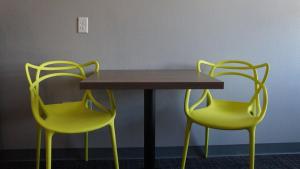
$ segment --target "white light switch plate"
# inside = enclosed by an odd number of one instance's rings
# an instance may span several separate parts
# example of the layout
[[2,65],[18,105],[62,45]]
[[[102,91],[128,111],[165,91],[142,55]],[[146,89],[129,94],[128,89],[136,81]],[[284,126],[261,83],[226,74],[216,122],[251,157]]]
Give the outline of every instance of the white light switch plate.
[[77,25],[78,29],[78,33],[88,33],[88,17],[78,17],[78,21]]

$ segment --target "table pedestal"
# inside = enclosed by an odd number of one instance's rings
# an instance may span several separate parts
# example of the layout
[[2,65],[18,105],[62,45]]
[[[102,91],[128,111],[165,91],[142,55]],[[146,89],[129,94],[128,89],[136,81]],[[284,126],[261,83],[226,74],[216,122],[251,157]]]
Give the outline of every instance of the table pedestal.
[[144,168],[147,169],[154,169],[155,167],[155,90],[153,89],[145,89],[144,92]]

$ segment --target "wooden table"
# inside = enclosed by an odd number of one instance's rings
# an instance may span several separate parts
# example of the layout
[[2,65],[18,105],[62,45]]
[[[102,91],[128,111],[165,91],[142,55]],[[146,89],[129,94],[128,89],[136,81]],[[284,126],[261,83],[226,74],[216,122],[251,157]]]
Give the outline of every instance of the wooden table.
[[194,70],[103,70],[98,73],[90,76],[86,79],[80,82],[80,88],[83,89],[143,89],[144,91],[144,163],[145,169],[154,169],[155,165],[155,89],[224,89],[224,83],[218,80],[201,73],[198,73]]

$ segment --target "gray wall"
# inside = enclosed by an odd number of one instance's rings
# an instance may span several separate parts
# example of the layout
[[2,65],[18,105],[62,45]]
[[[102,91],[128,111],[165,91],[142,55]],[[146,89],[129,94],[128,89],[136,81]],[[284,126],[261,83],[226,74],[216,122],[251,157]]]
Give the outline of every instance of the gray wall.
[[[204,59],[214,61],[225,59],[239,59],[248,60],[254,63],[268,62],[271,66],[270,77],[267,84],[270,92],[270,102],[267,116],[257,130],[257,143],[300,142],[300,136],[299,114],[300,76],[299,66],[300,60],[300,0],[164,0],[11,0],[0,0],[0,55],[1,61],[0,72],[1,76],[0,91],[0,149],[34,148],[35,124],[30,112],[28,90],[24,72],[24,63],[29,62],[38,64],[46,60],[59,59],[67,59],[81,62],[96,59],[101,61],[102,69],[174,69],[193,68],[197,59]],[[183,146],[183,136],[185,121],[183,109],[183,102],[184,90],[159,90],[157,94],[157,146]],[[134,147],[143,146],[143,94],[141,90],[115,91],[119,109],[118,115],[116,120],[118,143],[120,147]],[[228,132],[222,131],[212,131],[211,138],[211,144],[217,145],[247,143],[247,132],[243,131]],[[82,147],[82,135],[69,136],[63,135],[57,135],[54,139],[54,147]],[[107,129],[92,133],[91,146],[96,147],[108,147],[110,141]],[[76,19],[79,15],[89,17],[90,26],[89,34],[81,35],[76,33]],[[226,83],[226,96],[230,97],[245,92],[245,86]],[[193,126],[192,144],[199,145],[203,144],[203,128]],[[48,95],[52,93],[49,86]],[[75,82],[73,89],[78,87]],[[247,92],[240,97],[246,97]]]

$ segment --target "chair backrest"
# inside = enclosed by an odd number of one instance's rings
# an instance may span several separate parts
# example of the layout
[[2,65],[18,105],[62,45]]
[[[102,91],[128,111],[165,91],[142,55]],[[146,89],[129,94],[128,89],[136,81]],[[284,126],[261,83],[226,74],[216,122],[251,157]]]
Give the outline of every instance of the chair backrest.
[[[245,61],[237,60],[229,60],[221,61],[217,63],[211,63],[200,59],[197,63],[197,71],[202,72],[202,64],[210,66],[209,76],[216,78],[223,76],[236,76],[245,78],[253,81],[254,88],[254,92],[251,98],[248,103],[252,106],[256,113],[252,115],[262,118],[265,114],[268,102],[268,95],[267,90],[265,86],[265,82],[267,79],[269,71],[269,66],[267,63],[256,65],[254,65]],[[209,90],[204,90],[202,95],[196,102],[196,103],[191,106],[191,110],[195,108],[207,97],[208,103],[214,98]],[[258,73],[258,69],[262,69],[260,68],[264,68],[264,72],[261,79]],[[263,102],[261,105],[260,98],[260,93],[262,93]],[[245,72],[245,71],[252,72],[251,74]]]
[[[47,79],[57,77],[72,77],[82,79],[82,80],[86,78],[86,73],[84,69],[86,67],[91,65],[95,65],[94,73],[99,71],[99,63],[96,61],[91,61],[84,64],[79,64],[75,62],[71,61],[55,60],[56,61],[51,61],[45,62],[40,65],[35,65],[28,63],[27,62],[25,66],[26,76],[29,83],[29,87],[31,98],[31,106],[33,114],[36,120],[40,122],[41,118],[40,109],[43,108],[44,104],[39,94],[39,91],[40,83],[46,80]],[[79,73],[75,73],[67,72],[74,70],[79,70]],[[36,73],[31,73],[29,69],[33,69]],[[87,90],[84,95],[85,98],[89,91]],[[47,74],[43,75],[42,74],[43,72],[47,72]]]

